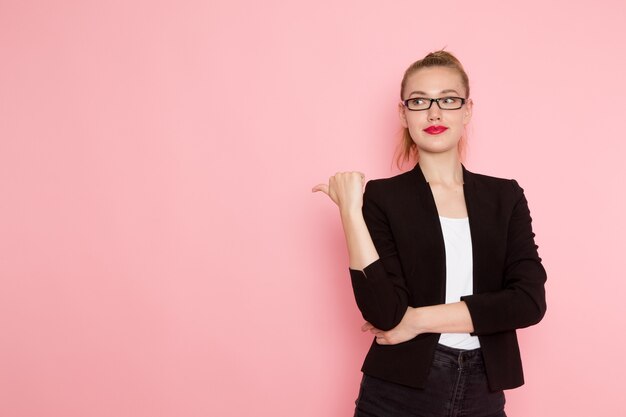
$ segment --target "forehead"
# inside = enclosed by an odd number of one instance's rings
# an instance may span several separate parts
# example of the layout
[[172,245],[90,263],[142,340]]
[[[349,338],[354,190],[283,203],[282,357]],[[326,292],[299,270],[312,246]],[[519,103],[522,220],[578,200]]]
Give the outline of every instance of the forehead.
[[405,95],[408,95],[415,91],[421,91],[430,95],[435,95],[444,90],[455,90],[460,94],[465,94],[465,91],[460,74],[455,69],[444,67],[431,67],[419,69],[408,77],[405,87]]

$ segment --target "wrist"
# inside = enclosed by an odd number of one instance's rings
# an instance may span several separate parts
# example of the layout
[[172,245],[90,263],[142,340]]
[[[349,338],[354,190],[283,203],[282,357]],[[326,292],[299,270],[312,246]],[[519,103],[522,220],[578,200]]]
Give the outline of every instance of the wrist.
[[358,220],[363,218],[362,209],[361,207],[340,207],[340,215],[342,219],[344,222],[349,221]]
[[410,314],[413,316],[411,321],[412,325],[412,329],[417,335],[428,332],[427,321],[427,312],[426,308],[422,307],[415,308],[409,307],[412,309]]

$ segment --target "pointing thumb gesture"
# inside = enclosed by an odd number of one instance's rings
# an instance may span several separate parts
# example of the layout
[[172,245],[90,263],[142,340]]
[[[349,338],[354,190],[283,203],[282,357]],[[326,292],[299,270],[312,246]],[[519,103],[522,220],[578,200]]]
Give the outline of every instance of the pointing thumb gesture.
[[329,178],[328,184],[321,183],[312,188],[312,192],[320,191],[328,195],[331,199],[341,210],[360,209],[362,206],[363,187],[365,183],[365,175],[361,172],[353,171],[347,172],[339,172]]

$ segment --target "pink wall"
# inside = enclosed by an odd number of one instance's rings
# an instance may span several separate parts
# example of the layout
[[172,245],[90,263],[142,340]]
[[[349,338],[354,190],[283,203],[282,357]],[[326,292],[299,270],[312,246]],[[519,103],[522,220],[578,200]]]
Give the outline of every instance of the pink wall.
[[340,170],[362,170],[371,178],[393,175],[391,160],[398,129],[395,108],[401,75],[408,63],[443,45],[459,56],[469,73],[475,104],[467,166],[472,171],[517,179],[527,192],[540,251],[548,271],[548,314],[540,325],[520,332],[527,385],[507,393],[509,416],[575,416],[626,415],[622,394],[624,329],[624,136],[626,5],[623,1],[487,2],[356,1],[352,2],[154,1],[2,1],[0,12],[0,415],[14,417],[351,416],[360,378],[360,365],[372,338],[359,332],[362,321],[354,302],[347,272],[347,257],[337,210],[322,194],[310,194],[310,187]]

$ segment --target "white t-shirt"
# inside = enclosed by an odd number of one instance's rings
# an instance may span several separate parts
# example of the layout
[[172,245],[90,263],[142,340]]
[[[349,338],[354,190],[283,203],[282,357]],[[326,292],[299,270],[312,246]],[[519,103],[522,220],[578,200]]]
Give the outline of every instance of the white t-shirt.
[[[446,266],[446,304],[459,302],[461,296],[473,294],[473,271],[471,238],[468,218],[451,218],[439,216],[445,244]],[[468,333],[442,333],[439,340],[441,344],[459,349],[474,349],[480,347],[478,336],[472,336]]]

